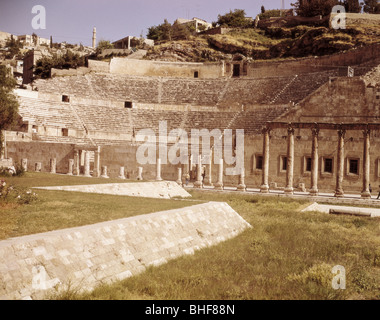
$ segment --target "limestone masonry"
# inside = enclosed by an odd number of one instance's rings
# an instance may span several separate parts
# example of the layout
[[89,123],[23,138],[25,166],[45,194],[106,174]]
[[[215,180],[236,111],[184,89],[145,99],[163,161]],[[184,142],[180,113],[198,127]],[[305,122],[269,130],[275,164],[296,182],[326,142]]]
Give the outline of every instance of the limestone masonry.
[[37,188],[38,189],[70,191],[105,194],[114,194],[123,196],[146,197],[168,199],[176,197],[180,197],[187,198],[192,196],[174,181],[163,181],[161,182],[150,182],[128,183],[119,183],[103,184],[79,186],[41,187]]
[[88,290],[99,284],[127,278],[144,271],[147,266],[164,264],[171,259],[187,254],[192,254],[197,250],[214,245],[236,236],[244,230],[252,227],[243,219],[226,203],[210,202],[188,207],[111,221],[85,226],[49,232],[0,241],[0,256],[7,258],[0,261],[0,299],[42,299],[49,293],[70,287],[74,289]]

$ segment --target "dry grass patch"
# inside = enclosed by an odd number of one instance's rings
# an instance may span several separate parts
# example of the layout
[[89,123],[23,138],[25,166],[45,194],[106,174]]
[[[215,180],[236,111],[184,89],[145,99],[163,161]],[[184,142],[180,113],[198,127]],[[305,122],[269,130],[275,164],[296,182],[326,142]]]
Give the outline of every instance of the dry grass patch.
[[[202,200],[226,201],[244,218],[254,227],[236,237],[213,247],[203,249],[190,256],[185,256],[158,267],[150,267],[142,274],[113,284],[99,287],[92,292],[70,297],[74,299],[204,299],[235,299],[239,300],[274,299],[380,299],[380,236],[379,219],[365,219],[349,217],[339,217],[317,212],[307,213],[299,212],[306,202],[285,198],[215,193],[204,193],[192,190],[193,197]],[[333,277],[332,268],[335,264],[345,266],[347,278],[346,290],[334,290],[331,285]]]

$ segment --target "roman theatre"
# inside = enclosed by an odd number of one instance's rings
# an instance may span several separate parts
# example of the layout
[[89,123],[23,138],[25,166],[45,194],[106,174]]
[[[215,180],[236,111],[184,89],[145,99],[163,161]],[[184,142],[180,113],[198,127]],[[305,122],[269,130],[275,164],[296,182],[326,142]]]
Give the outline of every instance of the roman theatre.
[[[380,66],[379,43],[334,55],[277,61],[250,61],[235,59],[228,62],[208,63],[181,63],[113,58],[110,62],[88,61],[88,72],[34,81],[33,90],[15,90],[20,104],[18,125],[11,130],[5,132],[3,162],[22,163],[27,170],[98,177],[176,181],[184,184],[188,172],[193,186],[212,185],[220,190],[226,187],[258,188],[264,193],[275,189],[290,195],[298,189],[317,195],[321,192],[332,192],[338,197],[347,192],[360,194],[364,198],[369,197],[369,184],[376,186],[380,184]],[[237,133],[244,129],[244,170],[238,170],[232,175],[225,172],[234,165],[227,161],[214,161],[200,152],[202,167],[197,165],[199,157],[189,146],[188,162],[175,164],[164,162],[159,150],[163,140],[159,139],[164,122],[168,148],[178,143],[180,137],[169,133],[173,131],[190,133],[194,129],[218,130],[222,133],[232,132],[231,145],[237,151]],[[135,158],[139,148],[145,142],[138,139],[139,133],[147,128],[153,137],[147,139],[157,147],[154,161],[142,164]],[[212,137],[210,143],[212,149],[219,137]],[[200,183],[201,168],[205,172],[204,181]]]

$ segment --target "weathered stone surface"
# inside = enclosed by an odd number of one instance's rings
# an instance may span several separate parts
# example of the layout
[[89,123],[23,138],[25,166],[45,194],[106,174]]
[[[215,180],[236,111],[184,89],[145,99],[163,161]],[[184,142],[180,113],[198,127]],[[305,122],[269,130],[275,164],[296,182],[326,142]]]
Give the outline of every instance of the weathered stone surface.
[[150,265],[159,265],[165,263],[169,260],[187,254],[191,254],[198,249],[214,245],[237,235],[251,226],[243,219],[226,203],[210,202],[185,208],[165,211],[85,226],[32,235],[0,241],[0,256],[5,258],[0,262],[0,299],[42,299],[49,293],[55,290],[65,289],[70,284],[71,288],[78,288],[82,290],[91,289],[98,284],[111,281],[124,279],[143,271]]
[[165,198],[167,199],[175,197],[190,197],[192,196],[174,181],[158,181],[156,182],[123,183],[100,184],[94,185],[66,186],[50,187],[39,187],[38,189],[56,190],[69,191],[86,192],[90,193],[113,194],[128,196],[134,196],[156,198]]

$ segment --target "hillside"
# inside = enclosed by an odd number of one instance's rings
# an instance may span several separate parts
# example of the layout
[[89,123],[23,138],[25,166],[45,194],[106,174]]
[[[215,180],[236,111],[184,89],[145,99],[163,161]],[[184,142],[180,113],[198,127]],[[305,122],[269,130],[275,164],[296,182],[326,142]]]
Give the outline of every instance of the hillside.
[[315,27],[303,25],[292,27],[268,27],[264,29],[253,28],[241,29],[233,29],[225,34],[208,35],[204,34],[193,36],[189,40],[168,41],[159,43],[149,50],[146,59],[169,61],[210,62],[230,59],[236,54],[242,55],[246,58],[258,60],[265,59],[278,59],[328,55],[366,45],[380,41],[380,25],[366,26],[355,26],[344,29],[336,30],[321,26]]

